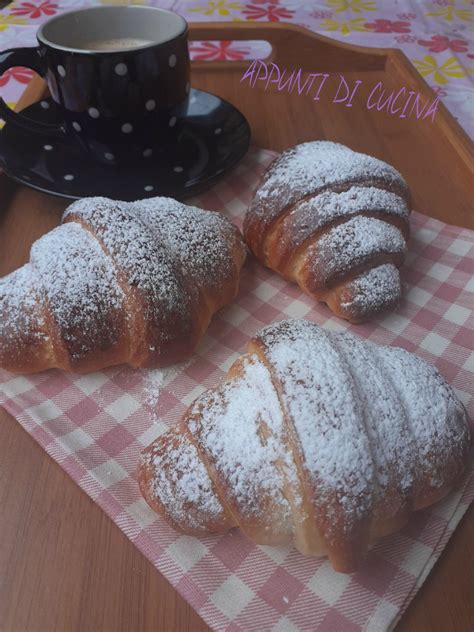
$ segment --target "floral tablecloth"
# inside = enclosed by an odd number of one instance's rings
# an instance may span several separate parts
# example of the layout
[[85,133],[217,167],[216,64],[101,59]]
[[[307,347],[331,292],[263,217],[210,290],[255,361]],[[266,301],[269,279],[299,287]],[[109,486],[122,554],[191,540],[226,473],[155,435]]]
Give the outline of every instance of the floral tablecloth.
[[[15,0],[0,12],[0,50],[18,46],[35,45],[35,30],[39,24],[59,12],[86,6],[114,4],[135,4],[152,5],[176,11],[189,21],[218,20],[223,21],[290,22],[337,39],[368,46],[401,48],[418,70],[469,134],[474,138],[474,0],[186,0]],[[196,59],[235,59],[252,58],[256,50],[244,43],[220,42],[206,42],[191,44],[191,56]],[[29,69],[16,68],[8,71],[0,78],[0,94],[11,106],[15,103],[32,75]]]

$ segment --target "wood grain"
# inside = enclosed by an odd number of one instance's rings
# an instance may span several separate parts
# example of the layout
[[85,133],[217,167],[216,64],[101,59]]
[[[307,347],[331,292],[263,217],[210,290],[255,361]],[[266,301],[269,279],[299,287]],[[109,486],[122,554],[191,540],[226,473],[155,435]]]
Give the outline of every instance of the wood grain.
[[[79,630],[201,632],[209,629],[115,525],[9,415],[0,410],[0,627],[2,631]],[[237,105],[250,120],[255,144],[278,150],[315,137],[335,139],[394,162],[410,180],[417,208],[451,223],[474,227],[469,195],[472,190],[472,145],[452,117],[442,109],[434,127],[422,121],[401,120],[381,112],[370,115],[361,99],[348,115],[346,109],[331,103],[315,102],[300,96],[248,88],[239,81],[244,64],[193,64],[193,85],[220,95]],[[367,85],[379,78],[391,86],[414,82],[420,91],[429,90],[398,51],[353,50],[351,46],[333,43],[288,25],[202,24],[191,27],[191,37],[198,39],[268,39],[273,45],[272,59],[283,67],[305,67],[314,72],[332,70],[351,78],[363,77]],[[466,632],[473,629],[472,593],[474,560],[474,510],[470,509],[443,553],[434,570],[400,622],[397,632]],[[0,175],[0,276],[26,262],[32,241],[58,224],[64,201],[20,187]],[[35,80],[22,101],[21,107],[39,99],[45,85]]]

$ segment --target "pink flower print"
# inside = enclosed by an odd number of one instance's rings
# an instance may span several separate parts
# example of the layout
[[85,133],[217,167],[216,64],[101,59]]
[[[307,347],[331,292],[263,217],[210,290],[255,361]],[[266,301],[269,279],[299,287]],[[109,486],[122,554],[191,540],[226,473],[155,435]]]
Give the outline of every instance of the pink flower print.
[[372,30],[377,33],[406,33],[410,32],[411,26],[409,22],[403,21],[393,21],[385,19],[378,19],[373,22],[364,24],[367,28]]
[[401,20],[411,20],[416,19],[417,16],[416,13],[401,13],[396,15]]
[[0,78],[0,87],[5,86],[11,79],[15,80],[20,83],[25,85],[29,83],[33,76],[33,71],[27,68],[21,67],[17,67],[6,70]]
[[430,52],[438,53],[449,49],[455,52],[466,52],[468,49],[468,45],[465,40],[457,39],[449,40],[448,36],[440,35],[433,35],[430,40],[418,40],[418,43],[422,46],[427,47]]
[[249,49],[240,48],[232,48],[232,41],[220,41],[218,42],[203,42],[197,45],[192,45],[190,48],[190,52],[194,60],[239,60],[244,59],[246,54],[248,54]]
[[242,12],[246,17],[247,20],[255,20],[262,19],[272,22],[277,22],[281,20],[287,20],[292,18],[295,12],[281,7],[274,6],[274,5],[265,7],[261,6],[257,6],[253,4],[245,5],[245,7]]
[[39,3],[27,2],[21,2],[19,5],[12,8],[10,14],[18,16],[27,16],[32,19],[36,19],[42,17],[42,15],[49,16],[55,15],[58,11],[58,4],[47,0]]

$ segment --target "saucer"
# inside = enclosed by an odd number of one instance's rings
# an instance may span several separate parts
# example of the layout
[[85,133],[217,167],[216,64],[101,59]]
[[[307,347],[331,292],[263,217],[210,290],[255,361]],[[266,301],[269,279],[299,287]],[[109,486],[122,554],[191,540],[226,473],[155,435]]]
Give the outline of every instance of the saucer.
[[[0,167],[13,179],[38,190],[58,196],[73,199],[91,196],[103,196],[126,201],[162,195],[182,199],[196,194],[212,186],[217,179],[235,165],[247,152],[250,139],[250,128],[244,116],[230,103],[214,95],[195,89],[191,89],[187,114],[178,140],[172,147],[148,150],[142,161],[127,166],[102,164],[91,159],[75,140],[66,136],[51,136],[31,133],[7,122],[0,133]],[[23,112],[26,116],[47,123],[58,122],[53,100],[47,99],[26,108]]]

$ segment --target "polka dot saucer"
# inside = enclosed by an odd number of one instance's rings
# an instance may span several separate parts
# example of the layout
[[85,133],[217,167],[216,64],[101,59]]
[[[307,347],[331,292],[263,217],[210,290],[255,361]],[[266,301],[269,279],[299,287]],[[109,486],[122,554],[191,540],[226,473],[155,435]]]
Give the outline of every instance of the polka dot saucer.
[[[165,149],[150,147],[144,151],[142,159],[126,166],[92,160],[74,138],[29,132],[7,122],[0,134],[0,167],[14,180],[47,193],[71,199],[98,195],[128,201],[161,195],[182,199],[191,196],[212,186],[217,179],[237,163],[247,152],[250,139],[250,128],[245,118],[234,106],[214,95],[191,88],[188,109],[179,137],[174,145]],[[28,117],[46,123],[58,123],[53,100],[47,99],[31,106],[22,112]]]

